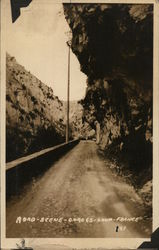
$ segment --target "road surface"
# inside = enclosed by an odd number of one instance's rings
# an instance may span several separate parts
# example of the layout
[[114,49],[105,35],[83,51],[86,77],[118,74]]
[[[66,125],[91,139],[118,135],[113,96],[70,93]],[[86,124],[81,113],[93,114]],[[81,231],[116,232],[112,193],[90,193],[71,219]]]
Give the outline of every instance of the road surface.
[[149,237],[151,232],[151,220],[145,220],[143,216],[144,212],[144,207],[141,199],[137,194],[134,189],[121,178],[112,173],[109,166],[110,162],[102,159],[97,152],[97,146],[95,142],[91,141],[82,141],[51,166],[45,173],[45,174],[26,186],[25,190],[21,196],[12,198],[7,204],[7,210],[6,235],[10,238],[35,238],[66,237],[70,238],[79,237],[93,238],[114,237],[139,237]]

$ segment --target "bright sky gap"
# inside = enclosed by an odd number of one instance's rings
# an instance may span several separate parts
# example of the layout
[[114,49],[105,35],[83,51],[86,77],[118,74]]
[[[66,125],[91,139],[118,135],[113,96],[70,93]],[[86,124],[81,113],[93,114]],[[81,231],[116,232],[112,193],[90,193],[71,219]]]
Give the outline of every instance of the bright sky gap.
[[[8,6],[6,9],[7,14],[6,17],[6,28],[7,32],[6,37],[6,49],[8,53],[16,58],[17,62],[23,66],[45,84],[53,88],[54,94],[58,96],[62,100],[67,100],[67,82],[68,60],[68,46],[67,46],[69,27],[65,19],[63,11],[63,6],[59,3],[57,4],[52,1],[48,1],[45,5],[43,0],[35,0],[26,8],[21,8],[21,15],[13,25],[11,19],[10,1],[6,0]],[[80,65],[77,58],[71,51],[71,69],[70,73],[71,77],[70,88],[70,100],[79,100],[83,98],[85,94],[86,84],[86,75],[80,71]]]

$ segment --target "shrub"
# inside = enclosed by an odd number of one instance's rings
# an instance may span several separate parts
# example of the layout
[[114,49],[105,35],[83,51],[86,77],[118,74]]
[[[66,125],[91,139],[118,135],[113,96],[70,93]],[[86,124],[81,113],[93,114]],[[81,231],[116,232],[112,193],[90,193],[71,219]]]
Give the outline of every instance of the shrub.
[[7,94],[6,96],[6,100],[10,102],[12,101],[10,96]]

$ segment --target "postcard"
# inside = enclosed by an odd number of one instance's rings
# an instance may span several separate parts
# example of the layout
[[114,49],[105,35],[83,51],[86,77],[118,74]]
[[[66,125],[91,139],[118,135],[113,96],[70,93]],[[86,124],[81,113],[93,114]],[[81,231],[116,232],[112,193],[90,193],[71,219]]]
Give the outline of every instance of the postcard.
[[159,3],[155,1],[144,1],[140,0],[126,1],[70,1],[40,0],[1,0],[1,151],[1,235],[2,249],[118,249],[157,248],[158,227],[159,223],[158,202],[159,156],[158,158],[159,112],[158,106],[159,86],[158,68],[159,64],[159,39],[157,31],[159,27]]

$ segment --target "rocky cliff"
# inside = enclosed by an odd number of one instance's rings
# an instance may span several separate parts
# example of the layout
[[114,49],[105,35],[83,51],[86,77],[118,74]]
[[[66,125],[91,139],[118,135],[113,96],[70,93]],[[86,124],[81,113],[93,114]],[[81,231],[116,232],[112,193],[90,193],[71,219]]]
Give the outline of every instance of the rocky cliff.
[[63,103],[53,94],[53,90],[38,79],[24,68],[24,67],[17,63],[15,58],[7,54],[6,59],[6,153],[7,161],[10,161],[14,159],[38,150],[58,144],[65,140],[65,135],[64,112]]
[[[70,110],[69,114],[70,126],[70,134],[72,138],[89,139],[95,138],[95,130],[90,126],[88,122],[84,121],[83,116],[83,107],[80,102],[81,101],[70,101]],[[66,101],[63,101],[64,110],[65,116],[64,120],[66,124],[66,115],[67,105]]]
[[[84,120],[94,129],[97,121],[100,125],[100,146],[103,150],[107,149],[107,152],[113,152],[113,155],[118,154],[125,161],[128,168],[139,173],[144,169],[151,169],[152,157],[152,112],[153,60],[153,10],[152,5],[140,4],[133,5],[129,4],[64,4],[64,9],[65,17],[72,31],[72,40],[71,49],[77,57],[81,66],[81,71],[88,75],[86,96],[82,102],[84,109]],[[148,178],[152,178],[150,173]]]

